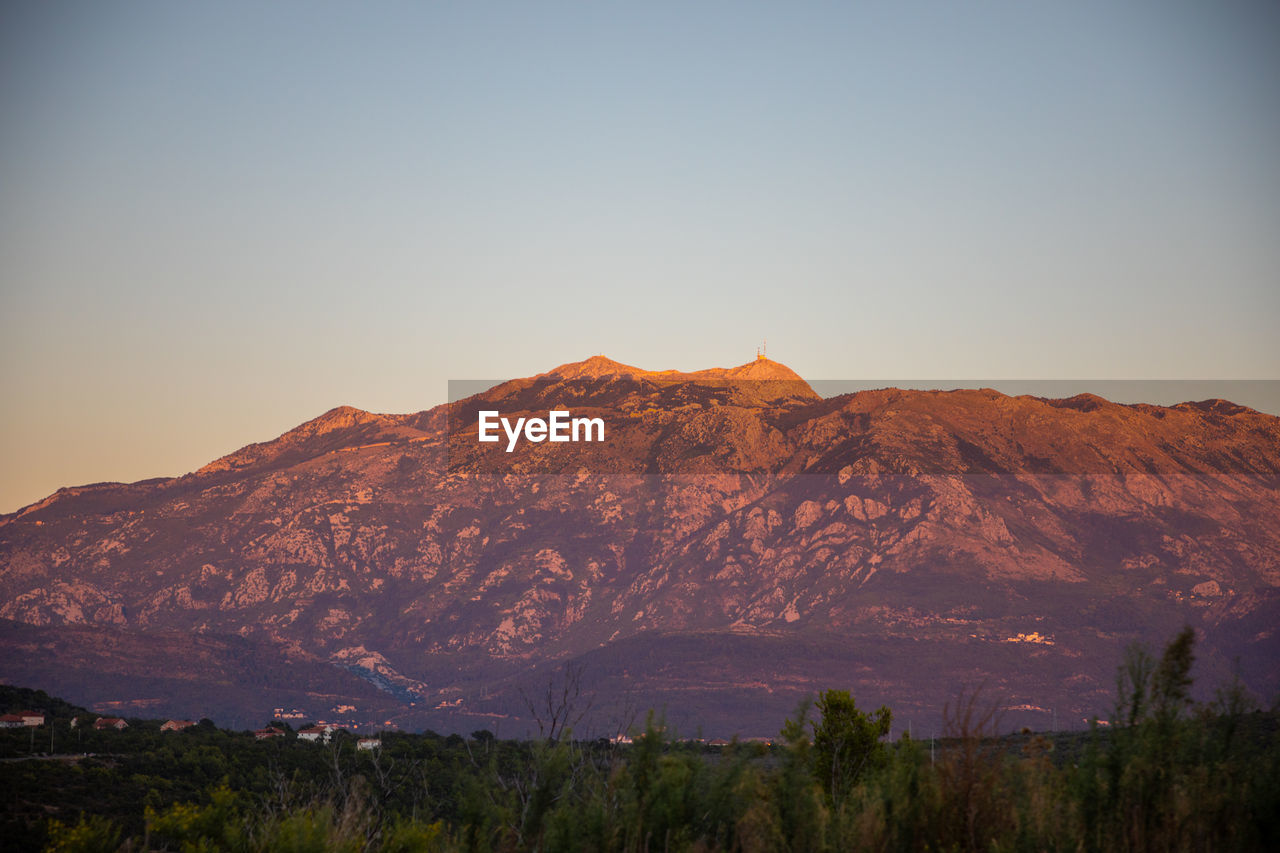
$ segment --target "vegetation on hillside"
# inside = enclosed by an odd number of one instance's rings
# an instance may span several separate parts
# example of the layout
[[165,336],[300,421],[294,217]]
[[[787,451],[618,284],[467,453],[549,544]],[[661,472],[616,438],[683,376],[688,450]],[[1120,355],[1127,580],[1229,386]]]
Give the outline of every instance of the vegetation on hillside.
[[[20,760],[50,732],[0,731],[0,790],[4,804],[0,836],[4,849],[94,850],[591,851],[1051,850],[1098,851],[1280,849],[1280,746],[1275,709],[1262,713],[1237,684],[1223,688],[1213,702],[1196,707],[1189,696],[1194,634],[1187,628],[1158,657],[1134,647],[1121,668],[1112,723],[1083,733],[997,735],[998,712],[975,692],[947,707],[947,736],[939,741],[884,740],[892,719],[887,707],[866,713],[846,691],[828,690],[785,722],[775,744],[735,743],[723,749],[675,739],[653,714],[633,744],[576,741],[564,726],[536,742],[501,741],[481,730],[470,737],[384,733],[379,749],[358,750],[356,739],[341,732],[327,745],[280,737],[261,741],[205,723],[180,732],[160,732],[159,721],[132,720],[126,731],[55,730],[54,737],[79,757]],[[35,704],[36,696],[5,693],[3,704]],[[49,700],[55,727],[68,725],[56,712],[78,712]]]

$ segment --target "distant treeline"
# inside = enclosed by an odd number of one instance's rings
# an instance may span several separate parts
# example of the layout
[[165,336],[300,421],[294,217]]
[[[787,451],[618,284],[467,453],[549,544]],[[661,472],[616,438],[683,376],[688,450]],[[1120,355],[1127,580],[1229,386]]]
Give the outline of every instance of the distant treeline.
[[[1193,633],[1187,628],[1158,657],[1133,647],[1120,671],[1111,723],[1088,732],[997,735],[998,711],[976,692],[947,708],[947,737],[934,741],[884,741],[892,721],[889,709],[863,710],[842,690],[826,691],[783,723],[777,744],[736,743],[720,749],[677,739],[652,714],[633,744],[574,740],[568,726],[573,708],[549,706],[544,739],[506,742],[480,730],[470,737],[386,733],[376,749],[357,749],[357,739],[339,731],[328,745],[224,731],[206,721],[180,732],[161,732],[160,721],[132,720],[122,732],[69,726],[79,709],[34,692],[0,691],[0,707],[48,711],[53,720],[37,730],[0,730],[0,793],[3,803],[0,843],[5,850],[452,851],[558,850],[619,851],[1027,850],[1032,851],[1280,850],[1280,713],[1259,707],[1238,684],[1223,687],[1211,703],[1195,706],[1190,699]],[[46,752],[52,735],[55,757],[30,756]]]

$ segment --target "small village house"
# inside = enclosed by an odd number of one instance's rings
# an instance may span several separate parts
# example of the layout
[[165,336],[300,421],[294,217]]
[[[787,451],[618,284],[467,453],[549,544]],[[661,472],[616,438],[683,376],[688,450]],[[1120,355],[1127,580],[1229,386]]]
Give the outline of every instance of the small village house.
[[312,742],[319,741],[325,743],[330,742],[332,727],[325,724],[317,724],[302,729],[298,731],[298,738],[304,740]]
[[116,717],[101,717],[94,721],[93,726],[93,730],[122,730],[128,727],[128,723],[124,719]]

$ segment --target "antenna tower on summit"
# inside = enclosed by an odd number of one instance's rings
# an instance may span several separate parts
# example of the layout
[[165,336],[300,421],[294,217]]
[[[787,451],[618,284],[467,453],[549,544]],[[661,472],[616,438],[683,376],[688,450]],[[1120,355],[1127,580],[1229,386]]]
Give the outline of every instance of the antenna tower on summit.
[[766,357],[767,344],[767,340],[765,340],[760,347],[757,348],[757,356],[756,356],[758,360],[764,360]]

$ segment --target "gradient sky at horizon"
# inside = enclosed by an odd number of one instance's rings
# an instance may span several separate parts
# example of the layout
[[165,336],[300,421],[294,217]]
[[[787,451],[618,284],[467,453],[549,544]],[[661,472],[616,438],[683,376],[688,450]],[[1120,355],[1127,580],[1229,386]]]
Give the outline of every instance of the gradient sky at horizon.
[[655,370],[745,363],[765,337],[771,355],[810,379],[965,376],[996,379],[1278,379],[1280,349],[1280,5],[1268,2],[1175,2],[981,3],[4,3],[0,23],[0,512],[11,511],[64,485],[181,474],[249,442],[266,440],[340,403],[384,412],[416,411],[445,401],[447,379],[528,375],[598,353]]

